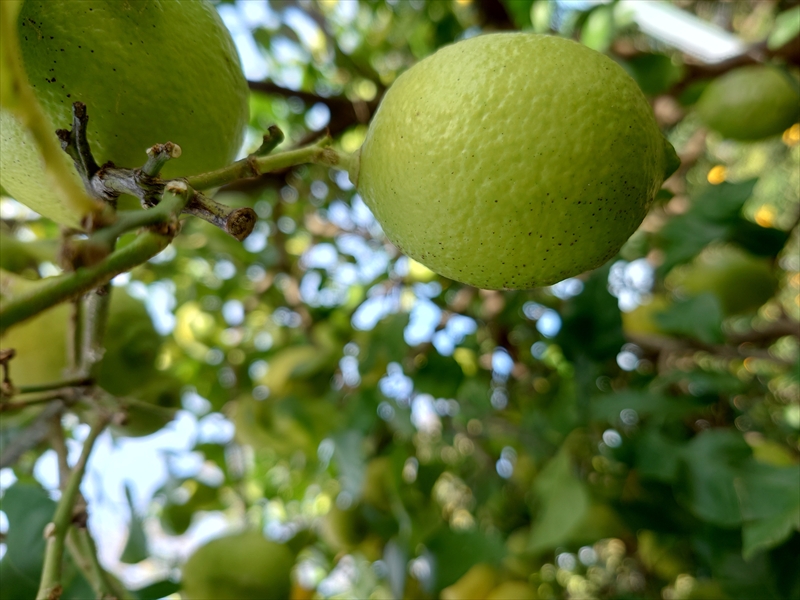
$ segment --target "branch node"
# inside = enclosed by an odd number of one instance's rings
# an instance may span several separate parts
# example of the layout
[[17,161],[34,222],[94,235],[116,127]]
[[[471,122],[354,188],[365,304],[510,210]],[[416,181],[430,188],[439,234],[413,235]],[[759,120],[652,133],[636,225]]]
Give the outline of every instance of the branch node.
[[43,535],[44,539],[48,539],[53,537],[56,533],[56,524],[53,522],[49,522],[45,527],[43,531]]
[[164,165],[171,159],[180,157],[182,151],[179,145],[171,142],[167,142],[164,144],[156,144],[146,150],[148,158],[145,164],[141,169],[141,172],[149,177],[157,177]]
[[224,205],[209,197],[197,192],[189,202],[183,212],[200,218],[222,229],[241,242],[250,235],[257,221],[257,216],[254,210],[248,207],[240,208],[235,208]]
[[258,156],[264,156],[268,154],[284,141],[284,135],[280,128],[276,125],[271,125],[263,136],[263,140],[261,146],[251,155]]

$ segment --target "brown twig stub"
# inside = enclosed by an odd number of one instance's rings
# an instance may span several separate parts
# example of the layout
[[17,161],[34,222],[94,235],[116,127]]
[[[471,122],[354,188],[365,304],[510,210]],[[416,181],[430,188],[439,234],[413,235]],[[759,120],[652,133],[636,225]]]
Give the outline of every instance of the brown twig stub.
[[200,218],[211,223],[227,232],[239,241],[244,240],[252,231],[257,221],[257,216],[254,210],[248,207],[242,208],[235,208],[224,205],[209,197],[197,192],[189,202],[183,212]]
[[15,349],[11,348],[0,349],[0,366],[2,370],[3,377],[0,383],[0,396],[12,396],[14,393],[14,388],[10,376],[9,362],[15,357],[16,353]]

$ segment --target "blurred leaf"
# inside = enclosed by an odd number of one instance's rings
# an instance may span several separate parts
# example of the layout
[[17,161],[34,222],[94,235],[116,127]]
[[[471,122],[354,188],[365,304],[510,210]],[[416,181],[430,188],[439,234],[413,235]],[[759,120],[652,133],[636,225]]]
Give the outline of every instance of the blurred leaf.
[[120,557],[120,561],[127,564],[135,564],[144,560],[149,556],[148,552],[147,539],[144,531],[142,519],[137,512],[133,503],[131,491],[127,481],[125,484],[125,494],[130,512],[130,518],[127,541]]
[[441,355],[435,350],[427,354],[425,363],[413,377],[415,389],[419,392],[429,394],[436,398],[454,398],[464,378],[464,374],[460,365],[451,357]]
[[162,580],[139,589],[131,591],[136,599],[137,600],[157,600],[176,594],[180,589],[180,584],[167,580]]
[[564,309],[562,327],[556,339],[567,357],[573,361],[577,355],[585,355],[594,360],[601,361],[616,357],[625,341],[622,329],[622,319],[617,299],[608,290],[608,275],[610,263],[604,267],[594,271],[586,282],[583,291],[569,302]]
[[686,398],[675,398],[645,390],[624,390],[619,392],[595,397],[592,401],[590,411],[593,419],[605,420],[610,424],[615,425],[619,424],[621,412],[627,409],[636,411],[637,419],[644,419],[650,416],[656,416],[662,419],[667,418],[681,417],[687,413],[697,409],[698,405]]
[[649,478],[668,483],[674,482],[678,476],[680,464],[680,459],[684,444],[675,441],[663,434],[658,426],[648,426],[642,433],[637,441],[636,450],[636,465],[639,475],[644,478]]
[[665,258],[658,270],[662,275],[670,271],[674,266],[687,262],[713,241],[724,239],[733,232],[741,219],[741,210],[746,200],[751,196],[757,180],[753,179],[738,183],[724,182],[704,188],[693,200],[692,207],[687,213],[671,218],[658,234],[659,245],[665,250]]
[[775,23],[767,41],[767,47],[771,50],[775,50],[785,45],[794,38],[800,36],[800,6],[796,6],[778,14],[775,19]]
[[681,79],[683,75],[683,68],[674,64],[671,58],[667,55],[655,53],[643,53],[634,56],[623,63],[646,95],[654,96],[665,92]]
[[574,474],[570,454],[566,448],[562,448],[560,452],[547,464],[534,481],[534,492],[539,502],[539,506],[534,523],[531,529],[528,551],[536,553],[554,548],[569,539],[588,512],[590,503],[588,493],[584,485]]
[[440,590],[454,583],[474,565],[480,563],[498,564],[502,559],[505,553],[505,545],[499,536],[476,530],[465,532],[457,532],[447,527],[442,529],[426,542],[426,546],[436,559],[435,570],[435,589]]
[[784,467],[775,467],[751,461],[734,483],[739,496],[743,518],[743,558],[749,561],[756,553],[776,546],[784,541],[795,531],[800,531],[800,469],[795,465]]
[[531,12],[534,6],[534,0],[500,0],[517,28],[522,29],[528,28],[532,26],[531,17]]
[[722,310],[716,296],[711,293],[705,293],[688,299],[675,302],[662,312],[656,313],[654,317],[657,324],[664,332],[696,339],[707,344],[721,343],[724,339],[721,328],[722,322]]
[[581,30],[581,43],[599,52],[605,52],[609,47],[613,38],[614,30],[614,7],[611,5],[600,5],[590,11]]
[[790,236],[789,232],[773,228],[760,226],[742,217],[728,232],[727,239],[745,249],[754,255],[772,257],[777,256],[784,247]]
[[742,514],[734,480],[741,475],[744,463],[751,455],[751,450],[739,433],[728,429],[711,429],[698,434],[685,448],[681,455],[681,473],[683,485],[675,491],[688,509],[699,518],[721,527],[736,527],[742,523]]
[[354,502],[358,501],[361,497],[364,486],[365,472],[365,463],[363,445],[363,436],[359,431],[348,430],[334,437],[335,444],[334,457],[343,491],[349,494]]

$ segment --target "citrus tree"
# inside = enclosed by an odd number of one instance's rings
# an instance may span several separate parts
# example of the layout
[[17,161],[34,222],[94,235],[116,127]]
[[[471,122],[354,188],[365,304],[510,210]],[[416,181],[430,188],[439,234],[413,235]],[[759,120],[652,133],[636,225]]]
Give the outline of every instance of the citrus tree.
[[[651,598],[798,598],[800,535],[800,83],[800,6],[795,2],[555,3],[542,0],[227,2],[48,2],[0,1],[0,182],[0,598],[440,598],[444,599]],[[734,47],[723,59],[709,58],[713,43]],[[669,35],[657,22],[684,23]]]

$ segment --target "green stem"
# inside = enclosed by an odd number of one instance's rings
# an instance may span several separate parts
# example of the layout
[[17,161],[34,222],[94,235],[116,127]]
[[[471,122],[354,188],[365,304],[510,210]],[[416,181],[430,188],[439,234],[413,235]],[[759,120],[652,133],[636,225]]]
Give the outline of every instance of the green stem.
[[80,357],[78,368],[78,373],[88,377],[93,365],[101,359],[103,352],[103,341],[109,310],[111,295],[111,288],[110,284],[105,284],[83,298],[84,317]]
[[253,177],[266,173],[306,163],[315,163],[347,169],[351,159],[350,155],[343,154],[328,146],[330,139],[326,138],[316,144],[280,153],[263,156],[251,155],[226,167],[207,173],[187,178],[187,182],[193,189],[204,190],[218,187],[239,179]]
[[56,391],[48,392],[41,395],[12,402],[0,402],[0,413],[8,412],[16,410],[20,410],[34,405],[48,403],[57,400],[63,400],[65,395],[61,389]]
[[64,548],[66,535],[71,525],[73,508],[75,504],[88,459],[96,440],[107,424],[107,419],[103,417],[98,417],[85,441],[81,454],[70,475],[56,509],[53,520],[46,531],[47,538],[43,570],[36,600],[57,600],[62,593],[61,574]]
[[[74,298],[110,281],[113,277],[145,262],[166,248],[177,233],[177,228],[168,225],[160,231],[149,231],[141,234],[128,245],[112,253],[99,263],[90,267],[80,268],[74,272],[47,279],[0,306],[0,335],[11,326],[35,315],[59,303]],[[166,194],[164,200],[155,210],[161,209],[175,217],[184,207],[188,200],[188,191],[178,195]]]
[[15,393],[19,395],[57,390],[64,388],[75,387],[85,387],[93,384],[93,379],[86,377],[77,377],[59,381],[40,384],[28,385],[22,385],[15,388]]

